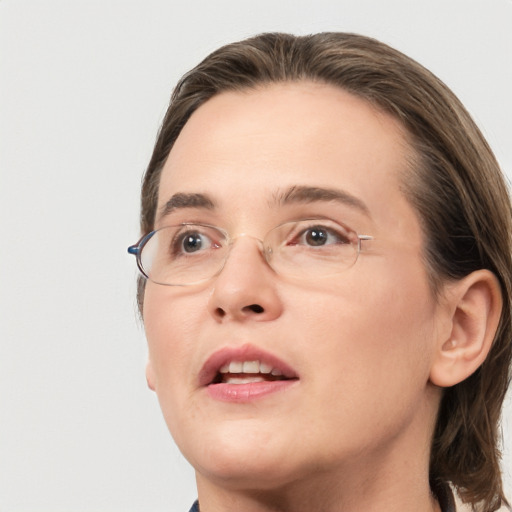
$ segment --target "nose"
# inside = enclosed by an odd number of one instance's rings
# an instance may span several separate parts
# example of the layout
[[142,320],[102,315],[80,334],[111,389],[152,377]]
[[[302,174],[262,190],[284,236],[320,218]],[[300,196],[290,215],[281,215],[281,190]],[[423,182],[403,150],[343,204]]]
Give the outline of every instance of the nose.
[[244,321],[265,321],[274,320],[282,314],[282,303],[276,288],[276,276],[273,270],[268,265],[262,252],[261,242],[250,237],[243,236],[238,238],[232,247],[223,269],[215,279],[212,293],[210,297],[208,306],[210,314],[219,322],[223,322],[231,320]]

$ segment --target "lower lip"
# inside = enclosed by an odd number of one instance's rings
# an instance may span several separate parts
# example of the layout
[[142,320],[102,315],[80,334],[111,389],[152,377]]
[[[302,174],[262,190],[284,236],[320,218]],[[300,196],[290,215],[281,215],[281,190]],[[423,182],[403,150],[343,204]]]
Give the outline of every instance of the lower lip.
[[236,384],[220,383],[207,386],[207,392],[211,398],[219,401],[240,403],[253,401],[275,393],[281,392],[286,390],[295,384],[298,380],[284,380],[280,381],[266,381],[243,384]]

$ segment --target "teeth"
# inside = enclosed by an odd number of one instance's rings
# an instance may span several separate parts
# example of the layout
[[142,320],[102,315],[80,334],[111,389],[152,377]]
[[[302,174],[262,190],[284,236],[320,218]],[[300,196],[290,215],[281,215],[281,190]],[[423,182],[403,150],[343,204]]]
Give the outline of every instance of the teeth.
[[257,382],[261,382],[264,380],[262,377],[254,376],[252,377],[232,377],[226,378],[225,383],[230,384],[247,384]]
[[270,374],[272,370],[272,368],[271,366],[264,363],[260,363],[259,368],[260,373],[265,374]]
[[243,362],[233,361],[229,363],[229,373],[242,373],[243,367]]
[[222,366],[219,370],[221,374],[259,374],[257,373],[266,374],[271,374],[274,376],[281,376],[282,372],[265,363],[260,363],[257,359],[252,361],[232,361]]
[[243,363],[243,368],[242,373],[259,373],[260,369],[260,365],[259,361],[247,361]]

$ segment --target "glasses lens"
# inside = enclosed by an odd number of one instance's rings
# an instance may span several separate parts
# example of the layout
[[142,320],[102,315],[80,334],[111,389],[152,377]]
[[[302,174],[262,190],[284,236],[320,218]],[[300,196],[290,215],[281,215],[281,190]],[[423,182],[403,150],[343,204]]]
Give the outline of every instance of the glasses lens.
[[312,219],[283,224],[272,230],[265,241],[266,252],[269,263],[277,272],[283,275],[303,278],[327,276],[335,274],[346,269],[354,264],[358,255],[359,241],[357,233],[335,222],[325,219]]
[[214,276],[223,266],[227,249],[226,236],[223,232],[212,226],[196,224],[188,224],[162,228],[156,231],[146,241],[141,249],[140,260],[141,267],[150,280],[156,283],[170,285],[184,285],[197,283]]

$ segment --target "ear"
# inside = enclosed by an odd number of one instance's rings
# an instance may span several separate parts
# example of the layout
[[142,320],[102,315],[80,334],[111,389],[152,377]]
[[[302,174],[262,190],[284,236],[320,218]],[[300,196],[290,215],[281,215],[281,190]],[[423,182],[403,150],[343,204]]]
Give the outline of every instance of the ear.
[[148,360],[146,364],[146,379],[148,387],[153,391],[155,391],[155,381],[156,383],[155,375],[153,370],[152,365],[150,360]]
[[494,274],[487,270],[478,270],[458,281],[448,284],[445,297],[450,315],[449,329],[445,331],[438,341],[430,375],[430,381],[437,386],[450,387],[464,380],[477,370],[486,358],[491,348],[499,323],[502,307],[502,296],[500,286]]

